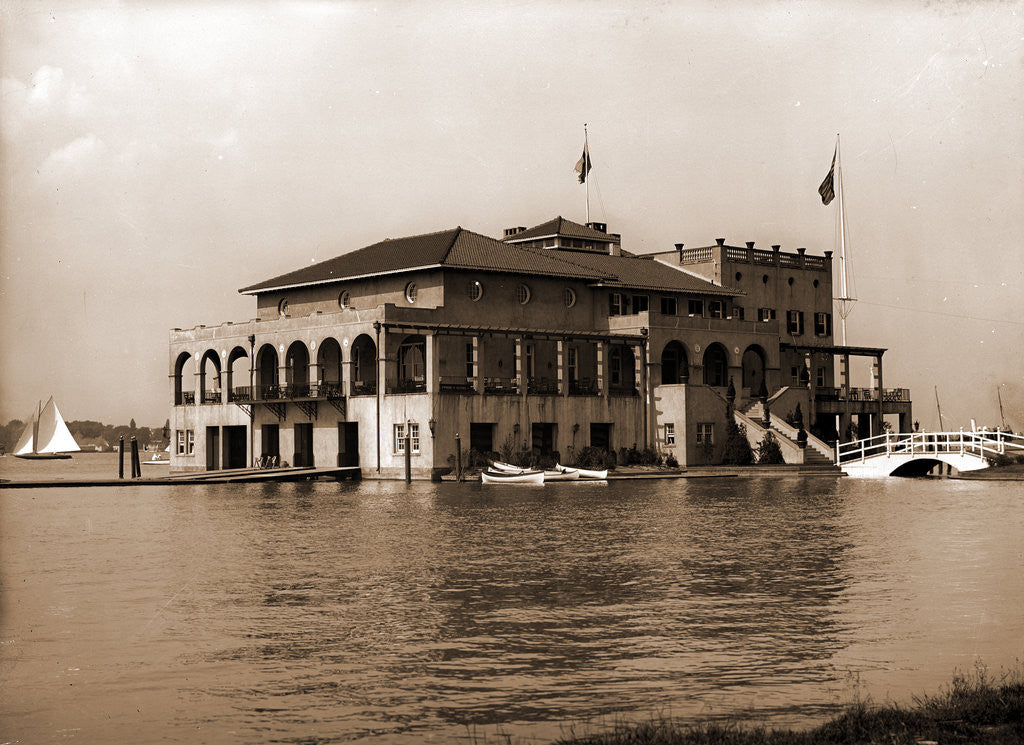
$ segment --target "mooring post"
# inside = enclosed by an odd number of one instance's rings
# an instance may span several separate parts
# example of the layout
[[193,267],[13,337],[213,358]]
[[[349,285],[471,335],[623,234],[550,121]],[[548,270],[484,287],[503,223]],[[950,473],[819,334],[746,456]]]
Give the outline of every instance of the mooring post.
[[132,479],[137,478],[141,476],[141,467],[139,459],[138,447],[138,443],[135,437],[132,435],[131,442],[131,459]]
[[406,425],[404,449],[405,451],[405,480],[407,484],[411,482],[411,429],[410,422],[407,421]]
[[462,470],[461,447],[461,441],[460,434],[456,433],[455,437],[456,451],[456,475],[458,483],[462,481]]
[[119,479],[124,479],[124,463],[125,445],[123,435],[119,439]]

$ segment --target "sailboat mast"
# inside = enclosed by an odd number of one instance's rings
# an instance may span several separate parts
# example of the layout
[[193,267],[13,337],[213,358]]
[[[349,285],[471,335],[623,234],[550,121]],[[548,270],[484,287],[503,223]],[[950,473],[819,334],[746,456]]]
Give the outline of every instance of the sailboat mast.
[[1001,384],[997,386],[997,395],[999,406],[1000,415],[1001,421],[1001,428],[1006,431],[1006,424],[1004,415],[1003,406],[1001,399]]
[[41,415],[41,399],[37,405],[37,414],[35,418],[33,429],[33,453],[38,453],[38,447],[39,419]]
[[939,421],[939,425],[940,431],[945,431],[941,410],[937,388],[937,386],[934,387],[938,415]]

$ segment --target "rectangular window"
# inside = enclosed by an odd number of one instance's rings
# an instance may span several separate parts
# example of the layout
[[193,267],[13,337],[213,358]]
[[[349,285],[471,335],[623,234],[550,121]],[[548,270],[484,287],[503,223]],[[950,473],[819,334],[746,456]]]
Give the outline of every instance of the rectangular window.
[[474,377],[474,365],[473,342],[466,342],[466,378],[470,379]]
[[632,314],[638,314],[649,310],[649,296],[645,295],[634,295],[632,298]]
[[789,310],[787,313],[787,332],[794,336],[803,334],[804,326],[803,311],[795,310]]
[[758,313],[758,320],[761,322],[765,322],[776,319],[776,312],[774,308],[759,308]]
[[691,316],[703,316],[704,305],[702,299],[690,299],[688,302],[688,314]]
[[[394,424],[395,440],[394,453],[400,455],[405,455],[406,424]],[[410,453],[415,454],[420,452],[419,431],[419,427],[417,423],[409,423]]]
[[190,429],[186,431],[186,455],[193,455],[194,453],[195,444],[194,431]]
[[177,441],[176,454],[179,455],[183,455],[186,453],[185,432],[184,430],[176,430],[176,443]]
[[665,423],[665,445],[675,445],[675,436],[674,423]]
[[816,371],[816,387],[825,387],[826,383],[826,368],[822,367],[818,367]]
[[677,302],[675,297],[660,297],[661,311],[661,315],[674,316],[677,314]]
[[723,310],[723,302],[719,300],[713,300],[708,303],[709,316],[712,318],[717,318],[721,319],[724,315]]
[[568,381],[573,383],[578,380],[578,351],[576,347],[572,346],[567,348]]
[[831,313],[819,312],[815,314],[815,336],[829,336],[832,332],[832,318]]
[[739,320],[745,320],[745,311],[743,307],[733,306],[733,317]]
[[799,368],[794,366],[795,367],[791,367],[791,383],[794,385],[800,385],[799,372]]
[[622,293],[613,292],[609,294],[609,315],[621,315],[625,312]]
[[714,423],[698,423],[696,431],[696,445],[714,445]]
[[525,344],[525,375],[529,378],[533,378],[535,374],[534,349],[534,344]]

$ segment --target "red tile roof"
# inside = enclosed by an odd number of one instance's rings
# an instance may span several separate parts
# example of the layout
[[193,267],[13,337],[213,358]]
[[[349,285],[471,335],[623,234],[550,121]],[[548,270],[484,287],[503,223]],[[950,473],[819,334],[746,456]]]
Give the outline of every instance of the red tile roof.
[[593,280],[603,279],[603,275],[585,271],[581,267],[548,253],[510,245],[486,236],[458,227],[439,232],[386,240],[243,288],[239,292],[246,294],[255,294],[299,286],[330,283],[358,277],[444,267],[490,271],[502,271],[551,276],[576,277]]
[[[627,254],[617,256],[596,252],[530,248],[456,227],[448,230],[381,241],[366,247],[242,288],[240,293],[255,294],[302,286],[332,283],[354,278],[435,268],[516,273],[528,275],[569,277],[608,286],[659,291],[734,296],[742,292],[714,284],[694,275],[656,261]],[[513,237],[552,235],[548,230],[558,230],[560,235],[612,241],[610,236],[559,217]]]
[[544,223],[508,237],[505,241],[511,243],[516,243],[527,240],[557,235],[572,238],[577,238],[609,243],[616,243],[616,238],[608,234],[559,216]]

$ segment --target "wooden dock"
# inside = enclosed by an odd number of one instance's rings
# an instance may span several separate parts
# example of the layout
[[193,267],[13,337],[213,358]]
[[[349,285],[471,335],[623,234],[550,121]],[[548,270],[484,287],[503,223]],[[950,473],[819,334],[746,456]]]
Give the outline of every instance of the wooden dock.
[[245,483],[295,481],[316,479],[357,480],[361,479],[361,469],[356,466],[340,467],[293,467],[266,469],[247,468],[170,474],[156,478],[114,479],[63,479],[20,481],[0,481],[0,488],[39,488],[72,487],[175,485],[202,483]]

